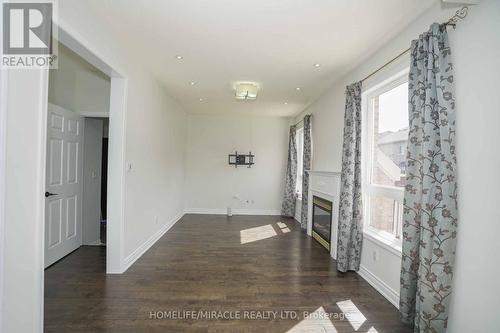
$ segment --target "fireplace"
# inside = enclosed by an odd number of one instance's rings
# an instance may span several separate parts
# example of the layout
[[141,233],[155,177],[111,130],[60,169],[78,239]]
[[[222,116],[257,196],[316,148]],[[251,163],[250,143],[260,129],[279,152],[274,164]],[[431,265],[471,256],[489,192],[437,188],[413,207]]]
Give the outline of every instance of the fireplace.
[[322,198],[313,195],[312,210],[312,237],[317,241],[330,252],[331,240],[332,216],[332,202]]

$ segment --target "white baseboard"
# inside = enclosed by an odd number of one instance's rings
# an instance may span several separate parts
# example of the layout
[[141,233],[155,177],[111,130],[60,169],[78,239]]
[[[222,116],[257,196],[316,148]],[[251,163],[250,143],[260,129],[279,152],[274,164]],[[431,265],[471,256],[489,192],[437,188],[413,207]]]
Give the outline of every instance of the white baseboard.
[[393,289],[384,282],[363,266],[360,266],[358,273],[365,280],[381,294],[392,304],[399,309],[399,301],[400,295]]
[[123,267],[122,272],[123,273],[137,260],[153,245],[177,222],[185,215],[184,211],[181,211],[173,218],[162,227],[145,242],[141,245],[134,251],[130,255],[125,258],[122,267]]
[[[234,209],[233,207],[232,212],[233,215],[268,215],[277,216],[281,215],[281,211],[279,210],[252,209]],[[188,208],[185,210],[186,214],[197,214],[218,215],[227,215],[227,209],[223,209],[201,208]]]

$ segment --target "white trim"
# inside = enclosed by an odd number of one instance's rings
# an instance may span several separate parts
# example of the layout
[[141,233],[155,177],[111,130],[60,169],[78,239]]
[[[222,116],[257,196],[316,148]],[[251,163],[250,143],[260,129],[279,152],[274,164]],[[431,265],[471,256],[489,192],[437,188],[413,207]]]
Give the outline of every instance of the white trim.
[[126,78],[111,77],[110,100],[109,139],[108,157],[107,220],[106,273],[111,274],[120,273],[124,271],[122,266],[124,253],[124,228],[126,216],[125,215],[125,201],[126,183],[125,178],[126,174],[125,167],[126,132],[127,94],[128,83]]
[[110,110],[108,115],[109,119],[108,182],[108,217],[106,269],[107,274],[119,273],[123,272],[124,234],[125,212],[125,159],[127,106],[128,94],[128,81],[124,71],[104,56],[83,37],[60,17],[54,17],[54,22],[58,27],[59,41],[88,62],[100,70],[111,78],[110,89]]
[[402,241],[395,238],[389,239],[386,237],[381,236],[379,232],[375,231],[376,229],[369,227],[365,227],[363,234],[365,238],[375,243],[379,246],[387,250],[401,258],[402,258]]
[[399,300],[400,296],[398,292],[397,292],[389,286],[365,267],[361,265],[359,270],[357,273],[365,280],[376,290],[383,296],[393,305],[399,310]]
[[168,230],[184,216],[184,212],[181,211],[172,219],[163,226],[154,234],[134,251],[130,255],[125,258],[122,265],[123,269],[122,274],[137,260],[158,241]]
[[[5,211],[5,183],[6,141],[6,127],[7,105],[7,79],[8,71],[6,70],[0,69],[0,142],[0,300],[3,300],[3,288],[4,280],[3,282],[4,270],[4,249]],[[2,323],[2,302],[0,302],[0,323]],[[0,18],[3,18],[2,11],[3,6],[0,6]],[[3,45],[0,41],[0,47]],[[3,38],[0,35],[0,40]]]
[[329,177],[339,177],[341,176],[341,172],[326,171],[322,171],[306,170],[307,173],[311,175],[317,175]]
[[[281,210],[253,209],[232,209],[232,215],[260,215],[277,216],[281,215]],[[186,214],[196,214],[217,215],[227,215],[227,209],[221,208],[188,208],[185,210]]]
[[[5,177],[6,129],[7,103],[7,79],[8,71],[0,68],[0,300],[3,300],[4,254],[4,241],[5,219],[5,205],[4,201],[5,195]],[[0,7],[0,26],[3,26],[3,3]],[[0,328],[1,330],[3,310],[2,306],[3,301],[0,301]],[[0,48],[3,49],[3,32],[0,36]]]
[[109,112],[98,112],[85,111],[81,112],[77,112],[83,117],[87,117],[102,118],[109,118]]
[[108,57],[105,56],[100,52],[87,40],[58,15],[53,18],[54,23],[58,28],[58,37],[60,42],[105,74],[111,77],[127,77],[126,72],[122,70],[119,66]]
[[[362,93],[362,116],[365,120],[362,125],[362,156],[361,160],[362,172],[362,183],[364,223],[363,229],[365,234],[372,236],[372,239],[383,246],[390,248],[394,251],[394,246],[388,243],[396,243],[399,241],[394,234],[389,241],[373,230],[370,232],[371,207],[371,197],[376,196],[380,196],[391,199],[402,205],[404,197],[404,189],[399,187],[374,184],[371,183],[372,173],[372,157],[374,156],[373,149],[374,149],[373,140],[374,135],[373,130],[373,114],[370,107],[371,99],[376,96],[388,91],[408,81],[409,66],[374,85]],[[394,226],[397,234],[400,223]]]
[[38,127],[39,129],[38,137],[40,138],[38,150],[39,155],[37,159],[39,162],[37,168],[38,178],[40,181],[37,185],[37,193],[39,193],[39,198],[37,210],[38,219],[41,223],[37,224],[36,229],[34,233],[41,236],[34,240],[39,243],[38,246],[39,251],[36,255],[38,266],[36,272],[38,276],[39,285],[37,289],[39,293],[37,296],[40,300],[40,304],[38,312],[35,316],[37,322],[41,325],[40,331],[43,331],[44,311],[44,271],[45,267],[44,262],[45,240],[45,198],[44,194],[46,186],[46,159],[47,137],[48,98],[49,80],[49,69],[43,70],[40,76],[40,99],[41,104],[38,106],[40,114]]

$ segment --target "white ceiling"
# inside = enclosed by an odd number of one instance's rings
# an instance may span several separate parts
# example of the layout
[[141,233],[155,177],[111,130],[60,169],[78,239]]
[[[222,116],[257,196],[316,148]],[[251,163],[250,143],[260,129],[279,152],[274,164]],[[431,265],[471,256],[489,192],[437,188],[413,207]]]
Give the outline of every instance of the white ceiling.
[[[376,49],[393,37],[437,0],[236,0],[87,0],[94,12],[104,20],[115,32],[117,37],[132,45],[143,55],[144,65],[154,72],[170,93],[189,113],[235,113],[265,115],[291,116],[300,112],[323,93],[337,79],[351,70]],[[230,83],[235,80],[249,80],[259,82],[263,88],[256,101],[236,101]],[[314,68],[314,63],[320,63],[322,67]],[[183,59],[177,60],[175,55],[181,55]],[[190,81],[195,81],[197,85],[190,85]]]

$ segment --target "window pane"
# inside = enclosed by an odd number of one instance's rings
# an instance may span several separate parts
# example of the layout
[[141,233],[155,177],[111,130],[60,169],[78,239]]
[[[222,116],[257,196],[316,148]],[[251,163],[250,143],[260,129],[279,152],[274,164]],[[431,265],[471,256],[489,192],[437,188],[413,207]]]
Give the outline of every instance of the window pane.
[[386,185],[391,186],[404,187],[405,183],[406,163],[406,154],[409,122],[408,117],[408,83],[404,83],[372,99],[374,116],[374,125],[372,173],[372,183],[379,185]]
[[370,226],[379,230],[394,234],[398,232],[396,229],[397,223],[400,218],[400,213],[399,215],[400,208],[398,202],[390,198],[379,196],[372,196],[370,199]]

